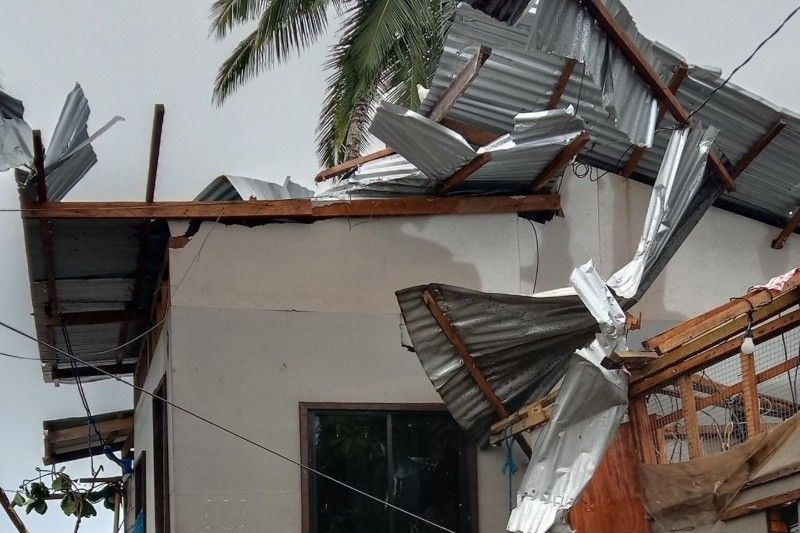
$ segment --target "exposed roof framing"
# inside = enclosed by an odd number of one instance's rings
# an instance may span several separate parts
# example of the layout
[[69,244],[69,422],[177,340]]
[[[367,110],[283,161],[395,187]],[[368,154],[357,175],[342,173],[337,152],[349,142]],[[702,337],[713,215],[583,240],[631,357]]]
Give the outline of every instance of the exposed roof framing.
[[[509,413],[480,369],[471,355],[468,348],[452,323],[429,290],[425,290],[422,294],[422,298],[439,327],[450,342],[470,375],[481,392],[492,407],[499,418],[503,419],[508,417]],[[513,437],[527,456],[531,457],[532,449],[523,436],[518,434]]]
[[[43,464],[48,465],[103,454],[102,443],[85,417],[43,421],[44,439],[44,449]],[[95,426],[105,442],[116,451],[121,450],[134,430],[133,410],[127,410],[94,415]]]
[[[600,25],[640,75],[678,122],[684,123],[690,120],[690,114],[654,69],[604,4],[602,0],[584,0],[583,4],[588,8]],[[731,190],[735,187],[734,180],[726,166],[717,154],[711,153],[708,158],[713,170],[725,187]]]
[[562,170],[578,153],[588,141],[590,137],[589,132],[583,132],[577,137],[567,146],[562,149],[559,153],[533,182],[528,188],[528,192],[534,193]]
[[772,241],[771,246],[774,249],[782,249],[784,246],[787,239],[800,225],[800,204],[795,210],[790,220],[775,239]]
[[442,183],[437,190],[437,194],[443,194],[462,184],[468,177],[492,159],[492,154],[487,152],[479,154],[466,164],[460,168]]
[[554,87],[546,108],[551,110],[557,108],[559,104],[572,74],[577,63],[577,60],[572,58],[567,58],[560,76]]
[[351,159],[339,164],[326,169],[321,170],[315,177],[315,182],[322,182],[352,170],[368,162],[395,154],[396,152],[388,147],[371,153],[358,158]]
[[142,219],[179,220],[217,220],[322,219],[326,218],[404,216],[447,214],[520,213],[554,212],[560,208],[560,197],[556,195],[529,195],[525,196],[452,197],[429,198],[425,197],[400,197],[316,203],[313,199],[272,200],[237,202],[194,202],[190,201],[168,202],[59,202],[21,208],[23,219]]

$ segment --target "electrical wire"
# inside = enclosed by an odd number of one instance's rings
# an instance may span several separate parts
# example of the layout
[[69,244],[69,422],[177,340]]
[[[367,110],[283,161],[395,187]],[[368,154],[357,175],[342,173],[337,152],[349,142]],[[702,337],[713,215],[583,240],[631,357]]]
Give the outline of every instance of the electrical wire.
[[766,43],[776,36],[782,29],[796,14],[800,9],[800,5],[788,14],[781,24],[774,30],[762,41],[758,45],[746,59],[731,71],[730,75],[719,85],[715,88],[703,102],[689,114],[684,123],[688,123],[693,116],[706,106],[712,98],[716,95],[718,91],[725,87],[736,73],[750,62]]
[[532,293],[535,294],[537,285],[540,266],[540,247],[539,242],[538,233],[534,224],[532,220],[528,219],[532,229],[535,237],[536,251],[536,267],[534,279],[533,284],[533,288]]
[[87,361],[39,339],[0,320],[0,326],[19,335],[68,357],[73,361],[91,368],[99,373],[126,385],[187,415],[211,426],[229,435],[296,466],[319,477],[323,478],[386,507],[390,508],[442,531],[450,533],[456,532],[413,513],[403,508],[388,502],[320,471],[267,446],[213,421],[191,410],[162,397]]

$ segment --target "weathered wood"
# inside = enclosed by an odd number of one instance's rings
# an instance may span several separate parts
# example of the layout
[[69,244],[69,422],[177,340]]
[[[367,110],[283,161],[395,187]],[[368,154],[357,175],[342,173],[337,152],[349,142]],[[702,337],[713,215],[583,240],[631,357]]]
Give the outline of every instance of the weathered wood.
[[767,509],[798,500],[800,500],[800,489],[796,489],[785,493],[770,496],[742,505],[725,509],[719,513],[719,519],[727,521],[737,517],[758,512]]
[[[68,443],[75,441],[83,441],[95,435],[94,429],[85,424],[78,426],[69,428],[54,430],[45,430],[45,440],[52,445]],[[134,421],[132,416],[99,422],[96,422],[97,430],[102,434],[113,432],[133,430],[134,425]]]
[[780,118],[776,123],[771,126],[767,131],[748,151],[739,161],[730,174],[735,179],[739,177],[746,169],[785,127],[787,123],[784,118]]
[[670,461],[667,450],[666,432],[663,427],[656,427],[655,430],[656,438],[657,460],[658,464],[668,464]]
[[556,109],[559,104],[572,74],[577,63],[577,60],[573,58],[567,58],[565,61],[564,66],[558,80],[553,88],[552,93],[547,105],[546,109],[551,110]]
[[687,437],[687,442],[690,459],[697,459],[702,457],[703,453],[699,430],[699,424],[695,399],[694,391],[691,380],[688,376],[684,376],[678,379],[678,384],[681,400],[681,404]]
[[465,181],[472,174],[486,164],[491,161],[492,157],[491,153],[487,152],[476,155],[471,161],[470,161],[455,172],[440,185],[437,190],[437,194],[441,195],[457,187]]
[[630,424],[622,424],[581,496],[569,513],[569,523],[572,529],[580,533],[650,533],[651,530],[644,504],[643,492],[640,485],[633,430]]
[[496,445],[500,443],[509,436],[515,435],[524,431],[529,431],[534,429],[547,422],[552,415],[552,410],[551,406],[555,401],[560,390],[556,389],[539,400],[524,407],[507,417],[491,425],[490,430],[490,445]]
[[568,164],[579,152],[590,138],[589,132],[582,132],[568,145],[562,149],[559,153],[545,168],[535,179],[527,189],[530,193],[534,193],[552,178]]
[[[77,370],[58,368],[52,368],[51,375],[54,380],[67,379],[71,379],[77,376],[81,378],[106,375],[93,368],[78,364]],[[135,364],[122,362],[124,363],[120,365],[116,363],[110,364],[95,364],[96,367],[112,374],[117,375],[128,375],[133,373]]]
[[[706,325],[711,329],[704,329],[702,325],[686,331],[686,335],[692,335],[692,339],[683,344],[673,348],[674,340],[667,340],[662,346],[670,347],[670,351],[662,351],[662,356],[632,373],[632,381],[638,381],[648,376],[652,375],[693,355],[711,347],[739,333],[744,332],[750,323],[750,316],[745,312],[719,325],[715,321]],[[753,325],[758,324],[797,304],[800,299],[800,288],[782,292],[768,303],[759,305],[752,313]],[[746,306],[748,303],[739,301]]]
[[800,205],[795,210],[792,216],[786,225],[776,238],[772,241],[771,246],[774,249],[782,249],[784,246],[787,239],[797,228],[800,223]]
[[761,432],[761,422],[755,365],[754,354],[748,354],[740,353],[740,364],[742,376],[742,397],[745,413],[745,419],[747,430],[747,435],[749,439]]
[[789,278],[781,291],[772,291],[765,289],[755,289],[740,297],[732,299],[728,302],[669,329],[647,340],[643,344],[649,349],[663,354],[739,316],[745,316],[747,312],[755,310],[780,298],[785,294],[792,291],[800,286],[800,272]]
[[[426,290],[422,294],[423,300],[440,329],[449,340],[470,375],[483,395],[490,404],[498,417],[505,418],[509,416],[507,409],[498,397],[482,371],[474,360],[456,328],[455,328],[430,291]],[[532,450],[526,440],[520,435],[516,435],[515,439],[529,458],[532,454]]]
[[619,368],[623,366],[630,367],[640,366],[656,359],[659,356],[654,352],[625,350],[627,351],[615,351],[602,361],[602,365],[606,368]]
[[654,429],[652,424],[652,420],[648,413],[646,401],[644,397],[630,398],[629,407],[629,417],[634,427],[637,445],[642,462],[646,464],[657,464],[657,446],[654,440]]
[[350,159],[344,162],[322,170],[316,175],[315,182],[322,182],[334,177],[345,173],[373,160],[380,159],[392,155],[396,153],[393,149],[385,148],[357,158]]
[[[679,377],[697,372],[717,362],[739,353],[744,336],[737,336],[727,341],[679,362],[655,374],[642,378],[632,377],[629,393],[632,396],[638,396],[661,387]],[[759,344],[776,337],[800,325],[800,309],[764,324],[753,331],[754,343]]]
[[560,208],[560,197],[556,195],[530,195],[522,196],[464,197],[443,197],[437,198],[415,197],[364,199],[334,202],[320,205],[309,199],[265,200],[238,202],[155,202],[151,204],[143,202],[60,202],[43,204],[36,208],[22,207],[22,217],[32,219],[141,219],[145,218],[168,220],[227,220],[289,218],[311,219],[361,217],[408,216],[446,214],[516,213],[556,211]]
[[147,318],[143,312],[127,310],[105,310],[101,311],[87,311],[81,312],[63,313],[58,317],[44,317],[35,319],[37,324],[56,327],[63,323],[69,326],[74,325],[89,325],[117,323],[143,320]]
[[[640,160],[646,152],[647,148],[642,146],[636,146],[633,151],[620,176],[628,178],[632,175],[637,167]],[[688,75],[688,65],[679,65],[674,72],[669,85],[669,90],[675,95]],[[664,105],[660,105],[656,122],[656,126],[662,121],[668,109]]]
[[433,106],[427,117],[435,122],[439,122],[471,84],[477,76],[482,66],[489,57],[491,53],[491,49],[482,45],[471,57],[462,68],[454,77],[451,83],[442,94],[437,102]]
[[145,198],[147,202],[153,202],[157,175],[163,127],[165,108],[163,104],[156,104],[154,107],[153,126],[152,124],[150,151],[148,167],[148,173]]
[[11,522],[19,533],[28,533],[27,529],[3,490],[0,490],[0,503],[8,516]]
[[484,146],[498,139],[501,135],[491,131],[445,117],[440,122],[440,124],[458,133],[468,142],[473,145],[480,147]]
[[[587,0],[583,3],[587,8],[617,47],[659,99],[662,105],[666,107],[679,123],[684,123],[690,119],[690,114],[683,106],[645,57],[605,5],[602,0]],[[727,168],[717,154],[711,153],[708,158],[712,168],[723,185],[730,190],[735,189],[735,183]]]

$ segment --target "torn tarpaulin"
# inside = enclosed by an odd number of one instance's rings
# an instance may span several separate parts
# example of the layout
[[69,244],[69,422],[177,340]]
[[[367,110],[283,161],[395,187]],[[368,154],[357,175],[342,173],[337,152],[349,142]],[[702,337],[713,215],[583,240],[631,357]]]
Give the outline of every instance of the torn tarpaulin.
[[616,349],[625,349],[625,315],[590,261],[574,270],[570,279],[578,295],[602,328],[590,345],[577,351],[571,358],[557,397],[552,407],[554,414],[541,431],[534,445],[534,451],[519,490],[516,507],[511,514],[507,527],[509,531],[523,533],[545,533],[556,523],[562,521],[592,476],[617,430],[627,408],[627,377],[624,371],[603,369],[600,362]]

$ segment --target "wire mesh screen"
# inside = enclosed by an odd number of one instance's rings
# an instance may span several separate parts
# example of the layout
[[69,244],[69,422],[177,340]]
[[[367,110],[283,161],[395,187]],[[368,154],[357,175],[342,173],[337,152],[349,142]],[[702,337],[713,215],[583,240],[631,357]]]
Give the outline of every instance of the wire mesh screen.
[[679,378],[645,397],[651,435],[645,437],[641,442],[655,447],[657,462],[662,463],[674,463],[722,452],[743,443],[750,437],[789,418],[798,411],[798,378],[800,359],[800,328],[796,328],[758,345],[752,356],[738,353],[689,376]]

